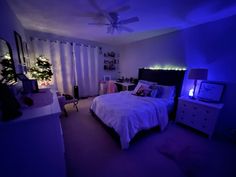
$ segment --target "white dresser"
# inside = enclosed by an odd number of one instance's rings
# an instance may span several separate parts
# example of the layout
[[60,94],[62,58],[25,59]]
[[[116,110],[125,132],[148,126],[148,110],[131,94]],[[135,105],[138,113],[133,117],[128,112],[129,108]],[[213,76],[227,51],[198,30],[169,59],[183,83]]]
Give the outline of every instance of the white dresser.
[[39,91],[41,93],[32,94],[32,98],[34,101],[34,106],[27,108],[22,108],[22,116],[14,120],[6,122],[0,122],[0,176],[3,177],[65,177],[66,175],[64,152],[64,145],[61,126],[59,116],[61,112],[56,93],[49,89],[44,89]]
[[223,104],[219,104],[209,103],[201,101],[195,99],[191,99],[187,97],[180,97],[178,100],[178,107],[176,117],[176,122],[179,122],[189,126],[198,130],[206,134],[211,138],[212,135],[220,112],[223,107]]

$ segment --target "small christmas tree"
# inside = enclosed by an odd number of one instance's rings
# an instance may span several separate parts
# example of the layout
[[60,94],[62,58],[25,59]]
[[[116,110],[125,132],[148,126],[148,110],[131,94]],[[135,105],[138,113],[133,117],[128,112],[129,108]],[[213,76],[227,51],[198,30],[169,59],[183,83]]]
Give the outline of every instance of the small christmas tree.
[[6,53],[6,54],[0,57],[1,58],[0,62],[1,66],[0,69],[1,67],[1,74],[2,78],[0,79],[0,83],[6,83],[10,84],[14,82],[15,80],[15,75],[13,67],[13,64],[9,53]]
[[42,81],[42,85],[48,85],[48,81],[51,81],[51,78],[53,74],[51,68],[52,65],[50,64],[48,59],[45,56],[41,55],[37,58],[36,57],[36,62],[34,66],[30,68],[30,72],[32,77],[40,81]]

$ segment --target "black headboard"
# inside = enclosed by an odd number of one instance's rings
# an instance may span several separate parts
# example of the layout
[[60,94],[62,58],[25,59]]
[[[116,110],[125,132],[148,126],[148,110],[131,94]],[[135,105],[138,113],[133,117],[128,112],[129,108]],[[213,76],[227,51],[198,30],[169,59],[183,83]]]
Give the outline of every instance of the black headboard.
[[145,80],[149,81],[156,82],[161,85],[174,86],[176,87],[176,94],[175,98],[174,109],[172,113],[170,115],[171,118],[174,118],[176,113],[178,98],[180,96],[182,88],[182,85],[185,73],[185,70],[154,70],[141,68],[139,71],[138,79],[141,80]]

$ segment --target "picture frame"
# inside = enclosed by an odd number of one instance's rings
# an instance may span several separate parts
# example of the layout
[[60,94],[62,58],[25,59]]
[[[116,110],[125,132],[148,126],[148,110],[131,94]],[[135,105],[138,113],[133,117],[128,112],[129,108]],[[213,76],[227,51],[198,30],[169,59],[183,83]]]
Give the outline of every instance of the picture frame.
[[202,81],[200,85],[197,97],[199,100],[209,102],[213,102],[217,103],[221,102],[224,90],[225,90],[225,83],[220,82],[208,81]]
[[104,81],[108,81],[111,80],[111,75],[104,75]]
[[14,32],[15,40],[17,49],[19,64],[20,64],[24,65],[25,63],[24,49],[22,39],[20,35],[20,34],[15,31]]

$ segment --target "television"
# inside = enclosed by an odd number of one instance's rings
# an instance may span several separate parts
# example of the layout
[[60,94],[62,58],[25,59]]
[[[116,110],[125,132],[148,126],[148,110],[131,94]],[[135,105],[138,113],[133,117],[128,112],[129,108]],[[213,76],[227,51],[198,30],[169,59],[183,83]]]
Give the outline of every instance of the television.
[[209,102],[213,102],[217,103],[221,102],[224,90],[225,90],[225,83],[221,82],[209,81],[202,81],[200,85],[199,91],[197,96],[199,100]]

